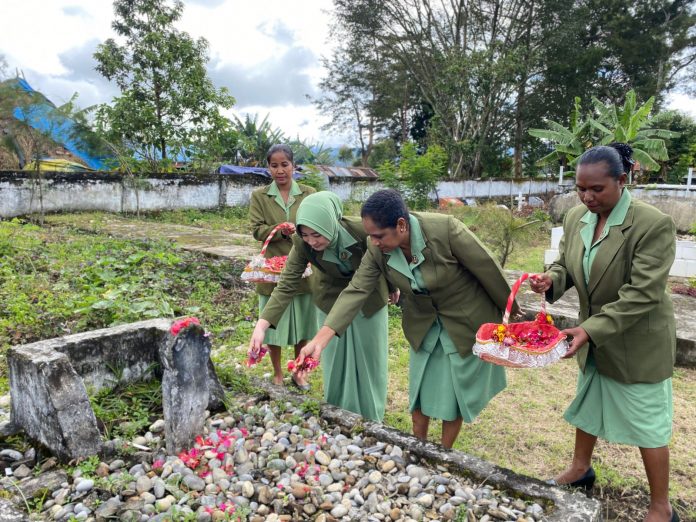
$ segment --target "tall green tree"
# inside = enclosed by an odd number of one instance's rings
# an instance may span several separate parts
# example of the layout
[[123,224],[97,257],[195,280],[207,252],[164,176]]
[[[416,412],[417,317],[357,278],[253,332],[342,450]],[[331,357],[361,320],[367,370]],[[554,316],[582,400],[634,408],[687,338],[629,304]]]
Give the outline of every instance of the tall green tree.
[[204,38],[195,39],[175,27],[183,12],[183,2],[179,0],[114,0],[115,18],[111,26],[124,43],[109,39],[99,45],[94,55],[98,63],[96,69],[107,79],[116,83],[122,93],[109,105],[103,105],[97,113],[101,129],[111,141],[125,142],[148,159],[167,159],[171,151],[179,151],[191,145],[200,134],[225,125],[220,109],[229,107],[235,102],[225,87],[217,89],[208,77],[205,66],[208,60],[208,43]]
[[657,128],[666,129],[679,134],[678,136],[670,138],[667,143],[667,153],[670,159],[661,163],[662,167],[660,174],[661,179],[673,183],[679,183],[682,178],[687,175],[689,167],[696,167],[696,119],[678,111],[665,111],[655,115],[652,119],[652,125]]

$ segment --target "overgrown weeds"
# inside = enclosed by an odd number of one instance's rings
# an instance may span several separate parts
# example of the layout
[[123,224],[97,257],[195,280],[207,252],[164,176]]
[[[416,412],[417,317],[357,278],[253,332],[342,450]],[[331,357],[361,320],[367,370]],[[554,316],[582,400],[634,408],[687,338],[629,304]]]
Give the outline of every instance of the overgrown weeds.
[[134,383],[124,386],[120,385],[113,389],[102,389],[89,399],[105,438],[109,439],[119,437],[125,440],[131,440],[137,435],[143,433],[154,420],[162,415],[162,398],[161,383],[157,380]]

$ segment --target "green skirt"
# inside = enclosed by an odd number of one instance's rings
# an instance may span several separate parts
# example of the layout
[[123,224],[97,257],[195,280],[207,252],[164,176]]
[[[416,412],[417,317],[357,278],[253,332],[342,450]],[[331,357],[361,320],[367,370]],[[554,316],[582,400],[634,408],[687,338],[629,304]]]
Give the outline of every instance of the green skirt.
[[593,359],[590,355],[584,372],[579,372],[576,396],[564,414],[564,418],[571,424],[585,432],[611,442],[631,445],[643,448],[656,448],[666,446],[671,439],[673,410],[672,397],[672,378],[656,383],[624,384],[600,374],[597,370]]
[[[276,346],[293,346],[304,340],[310,340],[317,334],[317,322],[316,315],[317,309],[313,302],[311,294],[300,294],[293,297],[292,301],[283,314],[275,329],[269,328],[266,332],[264,340],[265,344]],[[260,314],[271,297],[259,294],[259,312]]]
[[[322,353],[321,362],[324,390],[324,400],[328,403],[359,414],[366,418],[381,422],[384,415],[387,391],[388,333],[388,315],[386,306],[368,318],[360,311],[341,337],[335,337]],[[326,317],[325,313],[317,308],[318,324],[322,325]]]
[[451,421],[461,417],[467,423],[472,422],[491,400],[496,395],[506,387],[506,373],[503,367],[488,363],[473,355],[462,357],[444,327],[436,321],[431,329],[440,328],[438,337],[429,341],[430,331],[418,351],[411,348],[409,364],[409,389],[410,411],[420,410],[425,416]]

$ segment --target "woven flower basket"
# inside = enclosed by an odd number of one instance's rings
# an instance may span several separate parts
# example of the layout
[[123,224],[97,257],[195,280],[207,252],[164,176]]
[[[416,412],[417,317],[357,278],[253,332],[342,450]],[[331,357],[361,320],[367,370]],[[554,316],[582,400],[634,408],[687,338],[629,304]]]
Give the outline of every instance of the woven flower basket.
[[[254,255],[245,267],[241,275],[242,280],[249,283],[277,283],[287,260],[287,256],[276,256],[269,258],[265,258],[266,251],[274,235],[288,223],[281,223],[272,229],[264,243],[259,255]],[[311,265],[308,264],[302,276],[304,278],[309,277],[312,273]]]
[[533,321],[508,324],[513,303],[521,285],[530,276],[526,272],[514,283],[507,304],[502,323],[486,323],[479,328],[476,335],[476,342],[473,348],[473,353],[485,361],[507,367],[524,368],[543,367],[558,361],[566,354],[568,347],[566,336],[553,326],[551,316],[546,314],[546,304],[543,295],[541,311]]

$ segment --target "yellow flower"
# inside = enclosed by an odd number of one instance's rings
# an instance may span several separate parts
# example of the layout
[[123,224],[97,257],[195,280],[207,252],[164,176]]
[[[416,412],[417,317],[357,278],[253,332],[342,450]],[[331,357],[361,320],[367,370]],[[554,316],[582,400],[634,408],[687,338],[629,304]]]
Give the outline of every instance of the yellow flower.
[[546,320],[548,324],[553,325],[554,323],[553,319],[551,315],[547,314],[546,316]]

